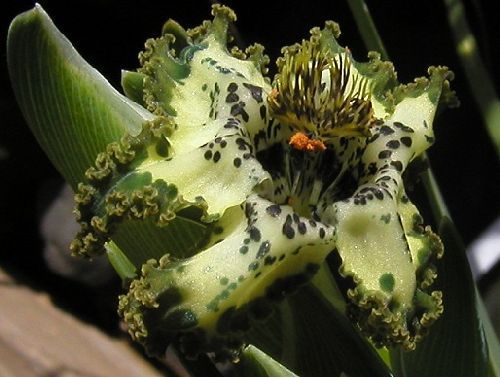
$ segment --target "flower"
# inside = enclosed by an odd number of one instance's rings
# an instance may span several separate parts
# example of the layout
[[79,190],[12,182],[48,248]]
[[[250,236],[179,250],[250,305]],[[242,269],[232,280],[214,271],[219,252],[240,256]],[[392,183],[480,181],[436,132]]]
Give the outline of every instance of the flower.
[[[441,241],[424,222],[406,194],[402,175],[406,168],[434,142],[432,122],[439,104],[454,99],[448,85],[453,75],[444,67],[429,68],[429,76],[407,85],[398,84],[391,62],[382,62],[376,53],[370,53],[368,63],[357,63],[350,51],[336,43],[340,33],[337,24],[328,21],[323,29],[312,28],[310,39],[283,49],[283,56],[277,60],[278,73],[272,81],[267,76],[268,58],[258,43],[243,51],[229,48],[228,24],[237,18],[228,7],[213,5],[214,20],[187,31],[173,21],[166,22],[161,37],[147,41],[138,72],[125,72],[122,80],[126,95],[149,110],[140,133],[123,136],[120,142],[110,143],[86,174],[75,195],[80,232],[71,245],[74,254],[92,258],[110,249],[117,250],[134,266],[142,266],[129,285],[128,292],[120,297],[119,310],[133,338],[141,342],[151,355],[162,355],[172,341],[190,358],[204,351],[233,356],[239,351],[253,322],[268,317],[274,303],[310,280],[331,252],[340,257],[340,278],[353,281],[346,293],[351,320],[378,346],[400,346],[411,350],[443,311],[441,293],[430,289],[437,272],[433,264],[443,253]],[[140,228],[152,236],[134,240],[134,230]]]

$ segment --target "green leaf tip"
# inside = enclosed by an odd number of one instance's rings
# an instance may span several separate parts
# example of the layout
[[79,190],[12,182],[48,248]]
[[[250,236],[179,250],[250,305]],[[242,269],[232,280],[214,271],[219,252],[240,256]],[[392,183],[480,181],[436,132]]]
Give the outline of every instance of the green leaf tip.
[[[424,222],[405,192],[403,173],[411,162],[433,144],[432,122],[439,105],[454,103],[455,97],[448,83],[454,76],[444,67],[430,68],[429,77],[400,86],[393,65],[370,52],[367,62],[357,62],[349,50],[338,44],[339,26],[328,21],[323,29],[313,28],[309,39],[283,49],[283,56],[277,60],[278,73],[273,80],[266,76],[269,59],[259,43],[242,50],[231,46],[229,26],[237,17],[228,7],[213,5],[213,20],[187,31],[171,19],[164,24],[160,38],[147,40],[137,72],[122,71],[122,86],[129,100],[119,94],[75,52],[39,7],[23,16],[12,25],[9,63],[18,98],[34,132],[55,163],[76,189],[76,213],[82,229],[72,244],[73,253],[90,258],[106,251],[118,272],[130,284],[128,292],[120,297],[119,311],[131,333],[152,355],[161,356],[172,341],[190,358],[207,351],[234,360],[244,345],[246,332],[255,321],[268,317],[275,303],[311,279],[330,252],[339,253],[341,278],[353,280],[354,288],[344,292],[349,301],[348,314],[358,328],[378,346],[399,346],[412,350],[443,310],[441,292],[431,290],[437,273],[435,263],[444,252],[440,240]],[[27,57],[46,68],[47,74],[28,65],[26,71],[17,67]],[[36,96],[28,95],[30,82],[49,83],[35,87]],[[73,156],[68,166],[59,158],[71,151]],[[80,102],[99,111],[81,113]],[[33,40],[50,46],[46,54]],[[61,94],[69,96],[69,102],[61,102]],[[77,87],[74,98],[67,88]],[[28,16],[36,20],[20,25]],[[70,133],[63,132],[68,121]]]
[[82,179],[86,168],[92,164],[97,154],[105,148],[107,144],[119,140],[124,133],[135,134],[139,132],[143,123],[152,120],[153,116],[143,108],[116,91],[99,72],[90,66],[77,52],[68,40],[55,26],[41,6],[37,4],[34,8],[17,16],[10,25],[7,44],[8,67],[13,89],[23,114],[34,135],[52,162],[74,189]]
[[242,375],[243,377],[247,376],[258,377],[298,377],[297,375],[289,370],[284,366],[262,351],[258,348],[252,345],[248,345],[243,349],[238,366],[238,370]]

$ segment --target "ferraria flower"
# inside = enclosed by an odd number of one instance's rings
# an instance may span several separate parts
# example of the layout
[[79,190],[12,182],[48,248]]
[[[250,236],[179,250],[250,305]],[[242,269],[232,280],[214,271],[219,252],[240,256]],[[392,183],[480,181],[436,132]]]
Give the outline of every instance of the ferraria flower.
[[[309,39],[283,49],[273,81],[267,75],[268,58],[258,43],[243,51],[229,47],[228,24],[237,19],[231,9],[215,4],[212,21],[187,31],[173,21],[166,22],[161,37],[147,41],[137,72],[124,72],[122,85],[130,100],[122,100],[141,120],[141,132],[134,129],[108,145],[85,174],[84,182],[75,184],[76,213],[82,229],[71,246],[73,253],[88,258],[116,249],[138,270],[119,302],[119,312],[128,325],[131,336],[143,344],[150,354],[161,356],[172,341],[189,357],[204,352],[235,355],[245,340],[245,333],[256,320],[264,319],[273,310],[271,305],[310,280],[330,253],[337,253],[341,263],[339,275],[353,284],[346,292],[349,317],[378,346],[400,346],[411,350],[443,311],[441,293],[430,288],[437,274],[433,263],[444,253],[441,241],[424,222],[405,192],[403,173],[433,142],[433,119],[439,104],[454,99],[448,84],[453,75],[444,67],[429,68],[429,78],[420,78],[407,85],[399,85],[391,62],[382,62],[376,53],[370,53],[368,63],[357,63],[349,50],[338,45],[339,27],[328,21],[323,29],[313,28]],[[138,229],[147,237],[137,239]]]

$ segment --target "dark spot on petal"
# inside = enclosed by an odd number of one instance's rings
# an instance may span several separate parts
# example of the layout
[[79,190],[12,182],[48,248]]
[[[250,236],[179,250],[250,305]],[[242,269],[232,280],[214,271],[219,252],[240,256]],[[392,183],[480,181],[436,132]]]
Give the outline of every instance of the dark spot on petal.
[[271,247],[271,243],[268,241],[264,241],[260,246],[256,256],[256,259],[259,259],[264,257],[270,251]]
[[395,122],[393,123],[395,127],[400,129],[404,131],[405,132],[409,133],[413,133],[415,131],[410,127],[409,127],[399,122]]
[[319,230],[319,235],[322,240],[325,237],[326,233],[324,228],[322,226]]
[[255,261],[251,263],[250,263],[248,267],[249,272],[250,271],[254,271],[258,269],[259,267],[259,263]]
[[397,171],[401,172],[403,170],[403,166],[401,162],[402,161],[391,161],[391,163],[390,163]]
[[391,219],[391,213],[387,213],[389,214],[381,215],[380,220],[386,224],[390,224],[389,223]]
[[228,93],[228,95],[226,97],[226,102],[229,103],[233,103],[239,101],[239,96],[235,93]]
[[396,149],[400,147],[400,142],[397,140],[391,140],[386,143],[386,147],[390,148],[391,149]]
[[412,143],[412,138],[407,136],[405,136],[400,138],[401,143],[407,147],[411,147]]
[[263,101],[262,94],[262,88],[258,86],[253,85],[248,83],[243,83],[243,86],[247,88],[250,92],[252,97],[257,103],[261,103]]
[[382,191],[378,189],[374,189],[373,192],[376,198],[380,200],[383,200],[384,199],[384,195]]
[[270,265],[274,264],[275,260],[276,262],[276,257],[272,256],[267,256],[266,258],[265,256],[264,263],[266,265]]
[[266,118],[267,110],[265,105],[262,105],[259,110],[260,116],[263,121]]
[[299,222],[298,226],[298,230],[300,234],[305,234],[307,230],[306,224],[303,222]]
[[394,133],[394,130],[388,126],[386,125],[385,125],[380,128],[380,132],[381,134],[386,136]]
[[389,150],[385,150],[381,151],[378,155],[378,158],[381,159],[385,159],[389,158],[392,154],[393,153]]
[[232,82],[228,85],[227,90],[229,92],[234,92],[238,90],[238,85],[236,83]]
[[169,146],[168,142],[164,139],[162,139],[156,144],[155,149],[156,153],[160,156],[162,157],[166,157],[168,156]]
[[295,235],[295,231],[294,230],[289,223],[285,223],[283,226],[282,231],[285,236],[289,239],[293,239]]
[[242,118],[244,122],[248,122],[249,118],[249,116],[247,112],[245,111],[244,106],[245,108],[245,103],[241,101],[236,104],[232,105],[230,112],[232,116],[236,116],[241,115]]
[[213,160],[216,164],[219,160],[220,160],[221,156],[220,152],[218,151],[217,151],[214,153]]
[[278,217],[281,213],[281,209],[280,205],[276,204],[272,204],[274,205],[271,205],[266,208],[266,212],[271,216],[274,217]]
[[259,229],[254,226],[252,226],[249,231],[249,233],[250,239],[256,242],[259,242],[261,239],[261,233]]

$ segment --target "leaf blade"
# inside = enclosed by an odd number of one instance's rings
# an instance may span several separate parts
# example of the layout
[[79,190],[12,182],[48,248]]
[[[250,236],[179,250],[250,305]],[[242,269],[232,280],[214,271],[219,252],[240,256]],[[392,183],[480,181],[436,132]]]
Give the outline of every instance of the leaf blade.
[[7,44],[9,72],[15,95],[25,118],[36,138],[55,166],[74,188],[83,177],[86,169],[91,166],[99,152],[103,151],[110,142],[119,140],[125,133],[137,134],[145,120],[152,119],[154,116],[116,91],[99,72],[89,65],[77,52],[68,40],[56,27],[40,5],[36,5],[33,9],[18,15],[10,25]]
[[256,347],[251,344],[244,349],[240,358],[240,363],[237,367],[239,372],[242,377],[248,376],[249,377],[298,377],[297,375],[289,370],[284,366]]
[[343,372],[350,376],[384,377],[393,376],[389,370],[368,342],[360,336],[346,316],[333,307],[329,301],[313,286],[307,286],[286,300],[269,321],[268,324],[252,331],[250,342],[292,371],[303,377],[311,376],[338,375]]

